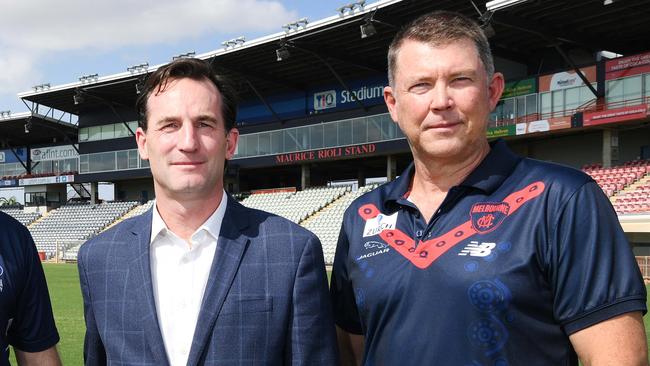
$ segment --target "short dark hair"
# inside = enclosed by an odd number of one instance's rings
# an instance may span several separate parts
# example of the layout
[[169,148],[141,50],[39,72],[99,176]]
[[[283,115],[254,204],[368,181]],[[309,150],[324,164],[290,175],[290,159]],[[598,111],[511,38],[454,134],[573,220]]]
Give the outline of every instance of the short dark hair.
[[494,73],[494,63],[488,40],[482,28],[473,20],[459,13],[447,11],[433,11],[417,18],[406,25],[395,35],[389,47],[388,54],[388,73],[389,85],[394,86],[394,80],[396,69],[397,56],[400,48],[405,40],[411,40],[426,43],[433,46],[447,45],[452,42],[465,39],[472,41],[475,44],[478,55],[481,60],[489,79]]
[[226,132],[230,131],[236,125],[237,100],[237,96],[229,80],[224,76],[214,72],[209,63],[203,60],[192,58],[182,58],[174,61],[169,64],[159,68],[148,77],[137,100],[136,105],[139,116],[139,125],[143,130],[147,131],[147,108],[148,100],[151,94],[157,94],[165,91],[170,81],[186,78],[199,81],[202,80],[209,80],[216,88],[220,94],[221,98],[221,112]]

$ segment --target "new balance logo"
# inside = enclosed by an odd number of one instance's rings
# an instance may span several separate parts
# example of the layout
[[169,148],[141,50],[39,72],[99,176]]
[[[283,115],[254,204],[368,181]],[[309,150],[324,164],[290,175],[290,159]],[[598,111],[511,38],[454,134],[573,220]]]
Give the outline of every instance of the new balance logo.
[[458,256],[465,256],[469,255],[475,257],[485,257],[489,256],[492,252],[492,250],[496,247],[496,243],[480,243],[480,245],[478,241],[471,241],[464,249],[459,252]]

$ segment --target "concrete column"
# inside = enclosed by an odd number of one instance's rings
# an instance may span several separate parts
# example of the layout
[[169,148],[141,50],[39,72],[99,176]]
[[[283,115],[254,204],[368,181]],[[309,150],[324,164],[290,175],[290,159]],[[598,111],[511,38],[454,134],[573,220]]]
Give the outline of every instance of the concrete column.
[[309,187],[310,185],[310,168],[308,164],[305,164],[301,165],[301,189],[303,190]]
[[358,171],[357,180],[358,187],[362,187],[365,186],[365,172],[361,167]]
[[98,183],[96,182],[92,182],[91,185],[91,195],[90,200],[91,204],[96,204],[98,199]]
[[386,160],[387,164],[387,168],[386,172],[387,180],[390,181],[394,180],[396,177],[396,160],[394,156],[392,155],[388,155]]
[[608,129],[603,131],[602,146],[603,146],[602,153],[602,157],[603,167],[607,168],[615,165],[618,163],[619,155],[618,132],[617,130],[610,130]]

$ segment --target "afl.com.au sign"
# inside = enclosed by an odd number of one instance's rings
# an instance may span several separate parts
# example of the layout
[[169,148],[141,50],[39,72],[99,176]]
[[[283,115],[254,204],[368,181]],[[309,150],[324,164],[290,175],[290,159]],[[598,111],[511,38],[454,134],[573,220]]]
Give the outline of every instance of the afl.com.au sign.
[[78,158],[79,155],[76,149],[71,145],[64,145],[62,146],[58,146],[46,147],[31,149],[31,160],[35,162],[40,161],[50,161],[68,159]]

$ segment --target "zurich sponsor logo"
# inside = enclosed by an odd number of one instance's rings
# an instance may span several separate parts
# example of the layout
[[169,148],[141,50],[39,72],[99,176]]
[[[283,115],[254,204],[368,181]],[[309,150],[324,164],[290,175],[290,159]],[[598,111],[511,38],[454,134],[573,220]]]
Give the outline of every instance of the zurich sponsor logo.
[[395,229],[398,214],[397,212],[392,215],[388,215],[380,214],[373,218],[366,221],[363,233],[363,237],[367,237],[379,234],[384,230],[391,230]]
[[369,241],[363,244],[366,250],[374,250],[371,252],[369,252],[360,256],[356,259],[357,261],[375,256],[386,253],[390,250],[387,244],[382,242],[374,241]]

